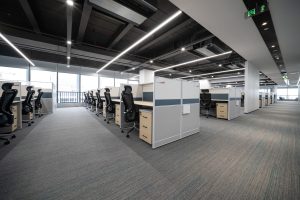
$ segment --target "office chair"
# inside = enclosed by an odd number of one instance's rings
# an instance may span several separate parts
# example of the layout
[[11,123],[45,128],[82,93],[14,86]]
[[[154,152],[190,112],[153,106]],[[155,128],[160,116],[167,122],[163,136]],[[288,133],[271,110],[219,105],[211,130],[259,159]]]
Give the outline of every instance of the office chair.
[[[132,93],[132,87],[128,85],[125,85],[124,87],[124,91],[122,91],[122,100],[124,104],[125,109],[124,116],[125,122],[130,123],[134,122],[133,123],[133,126],[129,127],[129,129],[126,135],[126,137],[130,138],[129,137],[129,133],[136,129],[138,130],[137,125],[139,117],[139,113],[134,103],[134,101]],[[123,130],[122,131],[123,133]]]
[[40,117],[42,116],[41,111],[42,107],[41,98],[43,94],[42,90],[40,89],[38,89],[38,95],[36,100],[35,101],[35,110],[37,111],[37,115]]
[[[11,111],[11,107],[12,103],[18,92],[18,90],[14,89],[12,89],[13,83],[4,83],[2,86],[3,91],[2,95],[0,99],[0,127],[7,127],[13,124],[14,122],[14,116]],[[8,138],[4,138],[11,135],[11,138],[15,138],[16,137],[14,134],[10,133],[1,133],[1,135],[6,135],[0,137],[0,140],[4,140],[6,145],[10,143],[10,140]]]
[[97,90],[96,94],[97,100],[97,109],[99,111],[95,114],[98,116],[104,112],[102,112],[103,108],[103,100],[101,98],[100,94],[100,90]]
[[[35,92],[35,90],[32,90],[33,86],[29,86],[25,89],[27,90],[27,95],[24,102],[22,104],[22,115],[27,115],[31,113],[33,113],[33,107],[31,103],[32,98]],[[32,125],[30,124],[35,122],[31,119],[27,120],[23,120],[23,122],[28,123],[28,126],[30,126]]]
[[[104,97],[105,95],[106,107],[106,115],[105,122],[106,120],[109,125],[109,120],[112,119],[114,119],[115,110],[115,106],[113,102],[112,101],[110,94],[110,90],[109,88],[105,88]],[[110,114],[111,114],[111,117],[107,116]]]
[[91,104],[91,110],[93,113],[96,109],[96,99],[94,97],[93,91],[90,92]]
[[89,110],[92,104],[92,101],[90,97],[90,92],[88,91],[86,95],[87,95],[87,100],[88,108]]
[[211,105],[212,100],[211,102],[211,94],[207,91],[201,91],[204,93],[200,94],[200,108],[204,108],[206,111],[206,116],[208,119],[209,114],[209,110]]
[[86,92],[82,93],[84,94],[84,104],[87,109],[88,109],[88,102],[87,93]]

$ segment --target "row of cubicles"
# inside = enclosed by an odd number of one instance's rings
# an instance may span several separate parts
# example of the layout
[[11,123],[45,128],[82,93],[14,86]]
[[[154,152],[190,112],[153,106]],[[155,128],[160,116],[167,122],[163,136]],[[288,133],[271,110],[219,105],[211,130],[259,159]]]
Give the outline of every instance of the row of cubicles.
[[[139,114],[140,118],[139,123],[139,138],[151,145],[153,149],[193,134],[199,132],[200,126],[200,122],[199,111],[200,107],[199,100],[199,84],[200,83],[176,79],[171,79],[159,77],[155,77],[153,83],[148,83],[135,85],[131,85],[132,89],[132,93],[134,100],[134,104],[139,107]],[[124,116],[124,105],[121,99],[121,94],[126,84],[121,84],[121,87],[109,87],[112,100],[115,104],[115,124],[119,126],[121,130],[128,125],[125,121]],[[101,98],[104,98],[104,90],[100,90],[100,94]],[[104,111],[103,115],[106,115],[104,107],[103,111]]]
[[259,95],[259,107],[262,108],[270,105],[276,103],[277,99],[277,97],[275,93],[273,92],[260,92]]
[[[55,102],[53,98],[56,96],[53,93],[53,84],[51,83],[28,82],[16,82],[1,80],[0,83],[0,96],[2,96],[2,84],[9,82],[13,83],[13,87],[12,88],[17,90],[18,92],[12,104],[11,109],[12,112],[14,116],[14,121],[12,125],[8,127],[0,127],[0,134],[12,132],[23,128],[23,123],[25,122],[29,125],[28,121],[34,120],[36,114],[40,115],[45,114],[52,113],[55,107],[54,102]],[[38,93],[37,92],[38,89],[42,89],[43,93],[43,95],[41,100],[42,106],[42,108],[37,114],[35,109],[33,109],[33,113],[31,113],[28,115],[22,115],[22,104],[25,100],[27,93],[27,89],[26,91],[27,86],[33,86],[33,90],[35,90],[36,91],[31,101],[33,108],[35,107],[35,101],[37,97]],[[42,85],[45,84],[48,86],[45,88],[41,87],[36,87],[36,85]]]

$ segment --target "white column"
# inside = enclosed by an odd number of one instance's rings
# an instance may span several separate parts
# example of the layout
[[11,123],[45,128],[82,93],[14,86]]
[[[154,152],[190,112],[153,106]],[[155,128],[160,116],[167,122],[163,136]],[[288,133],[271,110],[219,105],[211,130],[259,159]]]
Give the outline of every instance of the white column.
[[244,89],[245,95],[245,104],[244,111],[245,113],[249,113],[258,109],[259,109],[259,71],[251,62],[247,61],[246,60],[245,67],[245,91]]

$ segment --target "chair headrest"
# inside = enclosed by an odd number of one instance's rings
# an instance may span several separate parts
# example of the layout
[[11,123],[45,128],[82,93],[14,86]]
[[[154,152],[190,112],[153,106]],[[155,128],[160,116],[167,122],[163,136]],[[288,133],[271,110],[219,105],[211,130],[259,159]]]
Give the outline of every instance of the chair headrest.
[[106,93],[107,92],[110,92],[110,89],[109,88],[105,88]]
[[32,91],[30,90],[34,87],[32,86],[27,86],[26,89],[28,91]]
[[125,85],[124,88],[124,93],[129,94],[132,92],[132,87],[128,85]]
[[15,84],[11,83],[4,83],[2,84],[2,88],[4,91],[7,90],[12,89],[12,86]]
[[38,89],[38,93],[40,93],[42,89]]

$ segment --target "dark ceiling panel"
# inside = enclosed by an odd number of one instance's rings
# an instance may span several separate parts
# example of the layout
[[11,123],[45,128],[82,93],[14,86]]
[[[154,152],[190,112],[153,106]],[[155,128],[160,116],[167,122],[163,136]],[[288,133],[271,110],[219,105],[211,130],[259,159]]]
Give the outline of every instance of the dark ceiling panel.
[[21,27],[28,29],[32,29],[32,27],[27,18],[19,2],[19,0],[3,0],[1,1],[0,12],[0,22],[3,23]]

